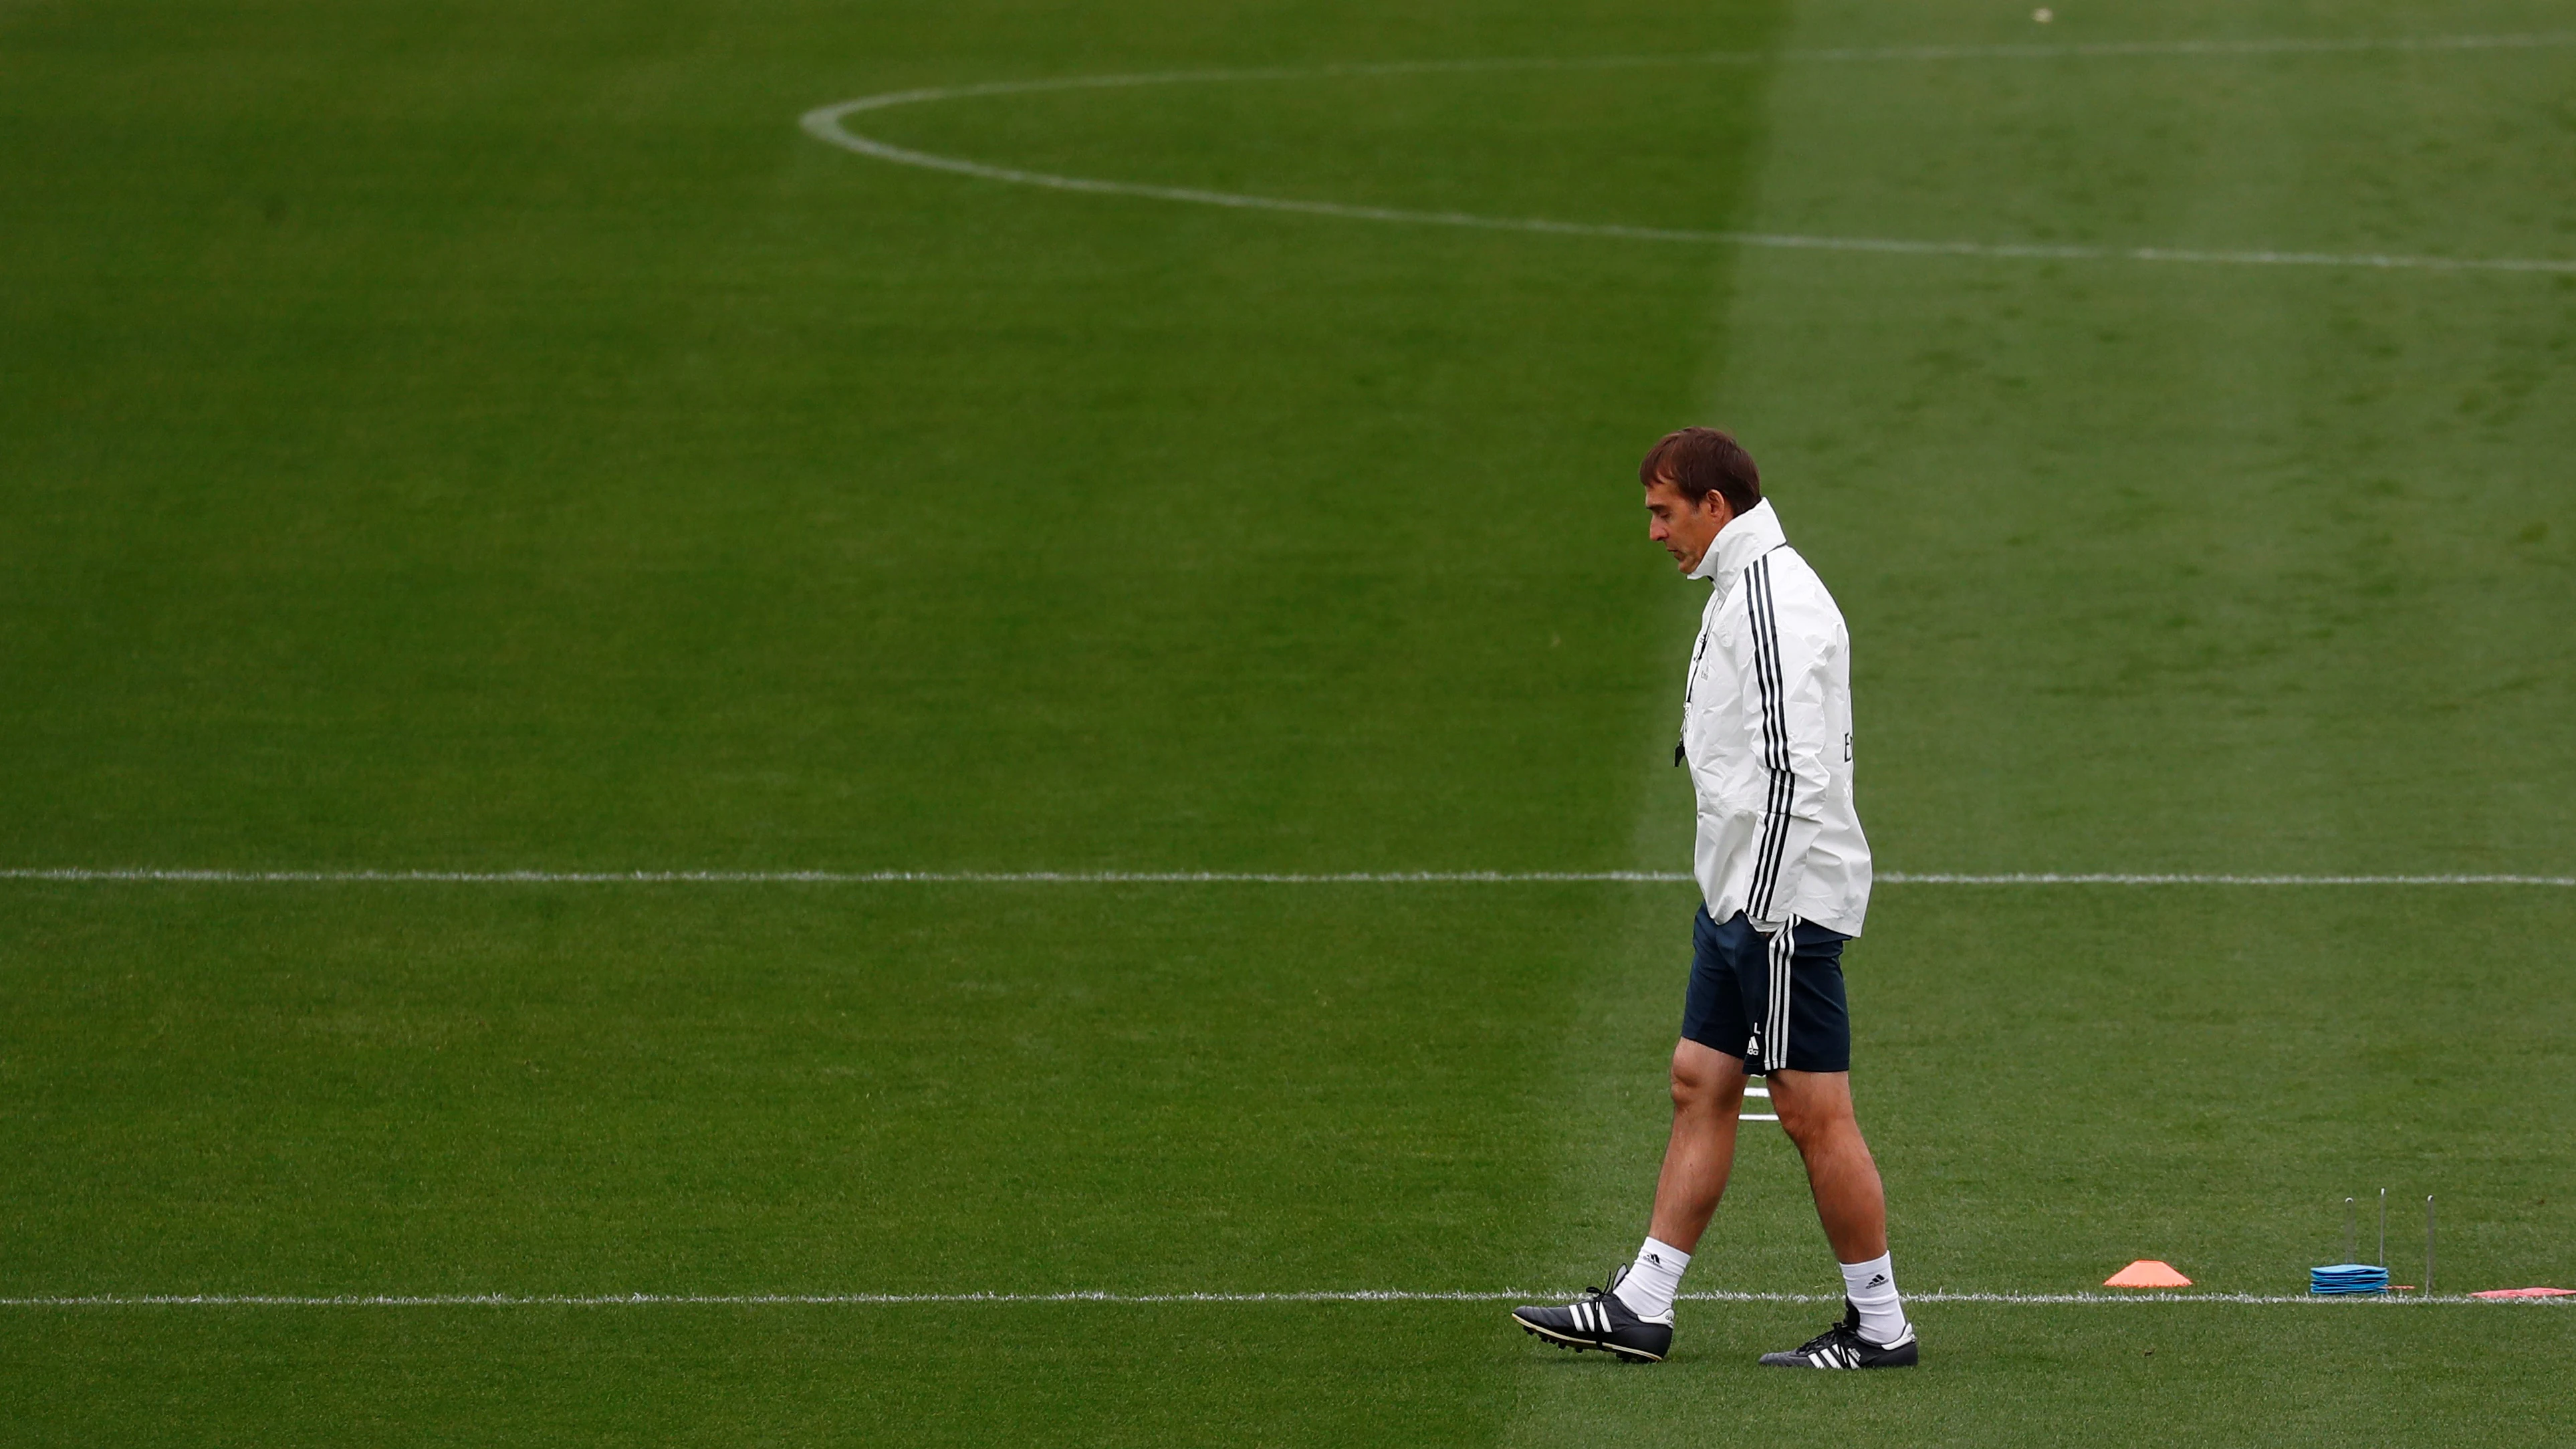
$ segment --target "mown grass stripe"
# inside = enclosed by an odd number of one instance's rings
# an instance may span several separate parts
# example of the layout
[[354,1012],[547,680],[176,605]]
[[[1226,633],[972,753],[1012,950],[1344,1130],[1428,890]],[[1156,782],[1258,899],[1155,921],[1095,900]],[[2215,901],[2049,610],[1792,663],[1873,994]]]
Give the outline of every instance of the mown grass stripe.
[[[343,884],[1272,884],[1298,885],[1389,884],[1686,883],[1688,873],[1645,871],[1409,871],[1375,872],[791,870],[775,871],[634,870],[628,871],[249,870],[245,868],[0,868],[0,880],[76,883]],[[2507,886],[2576,887],[2576,876],[2499,874],[1950,873],[1944,872],[1882,872],[1875,878],[1881,884],[1989,886],[2121,885],[2128,886]]]
[[[1570,1290],[1362,1290],[1124,1293],[1106,1291],[914,1293],[576,1294],[362,1294],[338,1295],[228,1294],[65,1295],[0,1297],[0,1308],[144,1307],[432,1307],[797,1306],[888,1306],[1097,1304],[1138,1306],[1452,1302],[1544,1302],[1578,1296]],[[2398,1303],[2535,1303],[2568,1305],[2572,1299],[2483,1300],[2470,1295],[2270,1295],[2243,1293],[2022,1293],[1937,1291],[1906,1296],[1910,1303],[1976,1303],[2027,1306],[2188,1303],[2254,1305],[2357,1302]],[[1719,1290],[1678,1294],[1686,1302],[1840,1303],[1841,1295]]]

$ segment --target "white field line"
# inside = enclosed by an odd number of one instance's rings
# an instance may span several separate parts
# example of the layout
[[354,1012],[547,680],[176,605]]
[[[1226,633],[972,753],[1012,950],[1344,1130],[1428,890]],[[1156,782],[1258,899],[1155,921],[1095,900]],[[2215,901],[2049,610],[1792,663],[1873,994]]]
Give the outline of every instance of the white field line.
[[2576,31],[2523,34],[2301,40],[2297,39],[1892,47],[1648,56],[1470,59],[1083,76],[922,88],[877,94],[815,108],[800,118],[803,129],[826,144],[895,164],[1044,189],[1366,221],[1573,236],[1795,250],[2041,260],[2092,260],[2408,270],[2576,273],[2576,258],[2460,258],[2423,255],[2017,243],[1734,232],[1575,222],[1312,201],[1036,172],[910,149],[850,130],[842,122],[851,115],[914,104],[1071,90],[1433,74],[1719,65],[2165,56],[2221,57],[2389,52],[2459,52],[2551,48],[2576,44]]
[[2025,885],[2117,885],[2140,886],[2187,885],[2268,886],[2449,886],[2494,885],[2576,887],[2576,876],[2497,874],[2399,874],[2383,875],[2233,874],[2029,873],[1983,874],[1886,872],[1876,876],[1878,881],[1899,884],[2006,886]]
[[[281,870],[70,867],[66,868],[0,868],[0,880],[75,883],[599,885],[640,884],[972,884],[1177,885],[1222,884],[1343,885],[1614,883],[1682,884],[1693,880],[1687,873],[1643,871],[1180,872],[1176,871],[706,871],[672,870],[599,871]],[[2576,876],[2508,874],[2391,874],[2021,873],[1991,874],[1890,872],[1875,876],[1881,884],[1976,886],[2526,886],[2576,888]]]
[[[408,1294],[324,1295],[214,1294],[114,1294],[0,1297],[0,1308],[112,1308],[137,1307],[292,1308],[357,1307],[880,1306],[1103,1304],[1139,1306],[1453,1302],[1550,1302],[1575,1296],[1564,1291],[1364,1290],[1270,1292],[1121,1293],[1102,1291],[1059,1292],[674,1294]],[[2235,1293],[2010,1293],[1939,1291],[1907,1295],[1910,1302],[2003,1304],[2025,1306],[2194,1303],[2276,1305],[2353,1301],[2461,1303],[2498,1302],[2569,1304],[2569,1299],[2480,1300],[2468,1295],[2270,1295]],[[1839,1303],[1841,1294],[1703,1291],[1678,1294],[1682,1300],[1713,1302]]]

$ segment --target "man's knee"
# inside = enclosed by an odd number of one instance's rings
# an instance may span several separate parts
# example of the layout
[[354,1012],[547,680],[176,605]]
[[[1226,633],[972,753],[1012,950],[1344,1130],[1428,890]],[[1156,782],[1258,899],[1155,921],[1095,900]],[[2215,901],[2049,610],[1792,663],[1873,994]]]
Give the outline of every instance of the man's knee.
[[1858,1130],[1846,1075],[1839,1073],[1780,1073],[1771,1075],[1772,1106],[1788,1136],[1803,1149],[1812,1148],[1848,1132],[1856,1136]]

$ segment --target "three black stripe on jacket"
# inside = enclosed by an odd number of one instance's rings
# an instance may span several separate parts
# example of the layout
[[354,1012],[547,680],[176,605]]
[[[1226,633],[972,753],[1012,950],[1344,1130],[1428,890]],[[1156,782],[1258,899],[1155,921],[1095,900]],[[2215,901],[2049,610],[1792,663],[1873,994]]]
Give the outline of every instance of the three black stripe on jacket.
[[[1747,567],[1747,620],[1753,638],[1756,685],[1761,698],[1763,755],[1770,774],[1762,834],[1756,848],[1754,873],[1748,889],[1748,915],[1755,920],[1777,920],[1773,899],[1785,857],[1786,835],[1794,787],[1785,714],[1785,680],[1767,554]],[[1776,939],[1766,943],[1767,986],[1760,1055],[1762,1067],[1773,1071],[1787,1067],[1790,967],[1794,951],[1794,924],[1785,924]]]
[[1777,919],[1772,899],[1784,861],[1787,827],[1794,785],[1785,715],[1785,686],[1767,554],[1747,567],[1746,578],[1748,624],[1752,632],[1756,683],[1761,696],[1763,751],[1770,776],[1763,833],[1756,849],[1754,872],[1748,891],[1749,916],[1757,921]]

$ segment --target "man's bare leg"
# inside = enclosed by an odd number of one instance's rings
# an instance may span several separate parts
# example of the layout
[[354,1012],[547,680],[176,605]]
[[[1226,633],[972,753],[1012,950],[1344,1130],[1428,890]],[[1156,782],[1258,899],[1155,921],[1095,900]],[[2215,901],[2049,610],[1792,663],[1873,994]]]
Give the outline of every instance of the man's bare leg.
[[1674,1298],[1695,1246],[1705,1230],[1724,1191],[1730,1173],[1746,1076],[1743,1060],[1685,1038],[1677,1042],[1670,1075],[1673,1122],[1655,1196],[1649,1235],[1631,1264],[1614,1280],[1615,1295],[1642,1323],[1663,1325],[1668,1340]]
[[1746,1078],[1743,1060],[1686,1038],[1678,1041],[1670,1070],[1674,1120],[1659,1176],[1650,1225],[1651,1237],[1688,1253],[1693,1251],[1715,1212],[1730,1175]]
[[1783,1127],[1803,1155],[1820,1221],[1840,1262],[1864,1262],[1888,1253],[1883,1183],[1856,1121],[1848,1074],[1783,1071],[1770,1073],[1771,1099]]
[[[1903,1357],[1886,1361],[1912,1364],[1914,1351],[1887,1247],[1885,1202],[1882,1181],[1855,1119],[1848,1074],[1780,1071],[1770,1074],[1772,1101],[1782,1123],[1804,1158],[1818,1215],[1840,1265],[1847,1296],[1857,1312],[1863,1346],[1854,1353],[1877,1353],[1882,1345]],[[1798,1362],[1795,1354],[1766,1356],[1764,1362]]]

